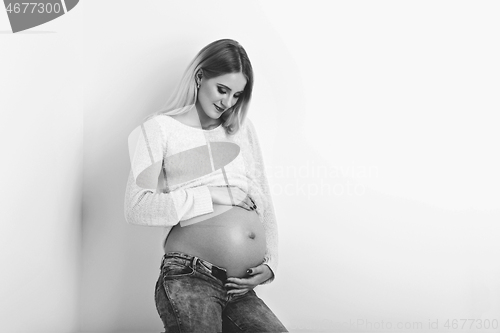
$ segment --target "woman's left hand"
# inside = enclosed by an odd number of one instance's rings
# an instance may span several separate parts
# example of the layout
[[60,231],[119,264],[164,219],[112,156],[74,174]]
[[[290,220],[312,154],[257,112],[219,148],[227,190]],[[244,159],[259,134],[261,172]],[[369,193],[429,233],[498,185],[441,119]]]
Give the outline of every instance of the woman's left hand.
[[226,288],[235,288],[228,291],[227,290],[227,294],[240,295],[244,294],[258,285],[267,280],[271,278],[273,274],[269,266],[265,264],[262,264],[258,266],[251,268],[247,271],[249,276],[250,277],[242,278],[231,277],[227,278],[227,282],[225,285]]

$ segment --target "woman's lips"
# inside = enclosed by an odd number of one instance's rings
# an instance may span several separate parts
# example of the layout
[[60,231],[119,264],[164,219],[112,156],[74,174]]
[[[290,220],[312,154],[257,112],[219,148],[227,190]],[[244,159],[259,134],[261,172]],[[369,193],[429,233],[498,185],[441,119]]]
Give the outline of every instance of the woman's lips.
[[223,109],[218,107],[218,106],[214,104],[215,107],[218,112],[221,113],[225,111]]

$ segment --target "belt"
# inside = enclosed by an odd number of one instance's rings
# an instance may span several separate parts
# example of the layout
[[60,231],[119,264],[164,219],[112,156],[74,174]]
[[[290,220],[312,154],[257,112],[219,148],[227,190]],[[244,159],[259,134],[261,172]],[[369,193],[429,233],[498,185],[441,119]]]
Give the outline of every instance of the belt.
[[223,284],[226,283],[227,275],[226,270],[215,265],[207,261],[197,257],[183,253],[175,252],[169,252],[163,256],[161,266],[160,264],[160,269],[163,267],[164,263],[167,258],[175,257],[189,261],[190,266],[194,269],[198,263],[202,266],[214,277],[220,280]]

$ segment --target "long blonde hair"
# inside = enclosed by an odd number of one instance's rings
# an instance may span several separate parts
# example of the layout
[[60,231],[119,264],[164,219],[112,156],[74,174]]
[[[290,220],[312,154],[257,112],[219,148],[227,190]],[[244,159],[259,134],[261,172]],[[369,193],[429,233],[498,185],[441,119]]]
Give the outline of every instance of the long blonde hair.
[[204,78],[208,79],[230,73],[236,73],[241,72],[247,80],[244,90],[236,103],[228,110],[221,115],[222,125],[228,134],[233,134],[237,132],[241,126],[246,116],[252,94],[253,84],[253,70],[249,59],[243,47],[236,41],[229,39],[223,39],[212,42],[203,48],[190,63],[188,67],[185,71],[179,84],[170,98],[159,111],[147,117],[146,119],[162,114],[167,115],[174,115],[186,113],[193,107],[197,100],[198,91],[195,76],[201,68]]

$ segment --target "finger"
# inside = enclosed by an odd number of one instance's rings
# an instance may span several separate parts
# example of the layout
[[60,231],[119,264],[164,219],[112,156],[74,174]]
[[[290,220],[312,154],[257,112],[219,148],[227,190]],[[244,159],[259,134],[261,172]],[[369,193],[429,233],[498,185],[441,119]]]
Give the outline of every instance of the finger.
[[246,284],[247,280],[246,282],[247,279],[231,277],[230,277],[226,279],[227,283],[232,283],[240,285],[245,284]]
[[247,194],[247,197],[252,204],[255,204],[255,202],[250,195]]
[[247,210],[253,210],[253,207],[249,205],[249,203],[247,201],[243,200],[239,203],[238,207],[239,206]]
[[246,278],[229,278],[227,279],[227,283],[231,283],[236,285],[245,287],[257,285],[258,283],[257,284],[259,277],[256,275],[254,275],[254,276]]
[[239,285],[239,284],[228,283],[224,285],[226,286],[224,287],[229,288],[238,289],[242,289],[250,287],[251,286],[247,284],[243,284]]
[[238,287],[238,288],[243,285],[246,285],[246,281],[242,281],[238,279],[239,280],[233,280],[228,278],[226,281],[225,286],[230,287]]
[[239,201],[243,203],[245,207],[242,207],[248,210],[253,210],[254,208],[254,204],[252,200],[248,194],[246,192],[239,188],[237,188],[239,191],[239,195],[237,196],[238,200]]
[[247,289],[237,290],[232,290],[227,292],[227,294],[238,296],[245,294],[249,291],[248,287]]
[[249,209],[253,210],[255,205],[254,204],[250,196],[246,195],[244,199],[244,200],[246,204],[249,208]]
[[243,277],[231,277],[227,278],[228,283],[229,282],[232,282],[240,284],[246,283],[246,282],[253,277],[249,276],[245,276]]
[[231,290],[227,292],[227,294],[231,294],[236,296],[237,294],[238,296],[241,295],[245,294],[250,290],[248,289],[243,289],[239,290]]
[[253,284],[253,277],[243,278],[238,278],[230,277],[232,278],[228,278],[226,283],[231,283],[240,286],[248,286]]
[[263,264],[261,265],[247,269],[247,271],[246,271],[248,275],[255,275],[257,274],[264,273],[265,266],[264,268],[263,265]]
[[252,202],[251,201],[247,204],[249,204],[249,207],[253,210],[257,209],[256,208],[256,205]]
[[254,205],[248,197],[245,197],[243,201],[248,210],[253,210],[255,209]]
[[245,204],[241,203],[243,204],[237,205],[237,206],[249,211],[250,211],[254,210],[246,204]]

